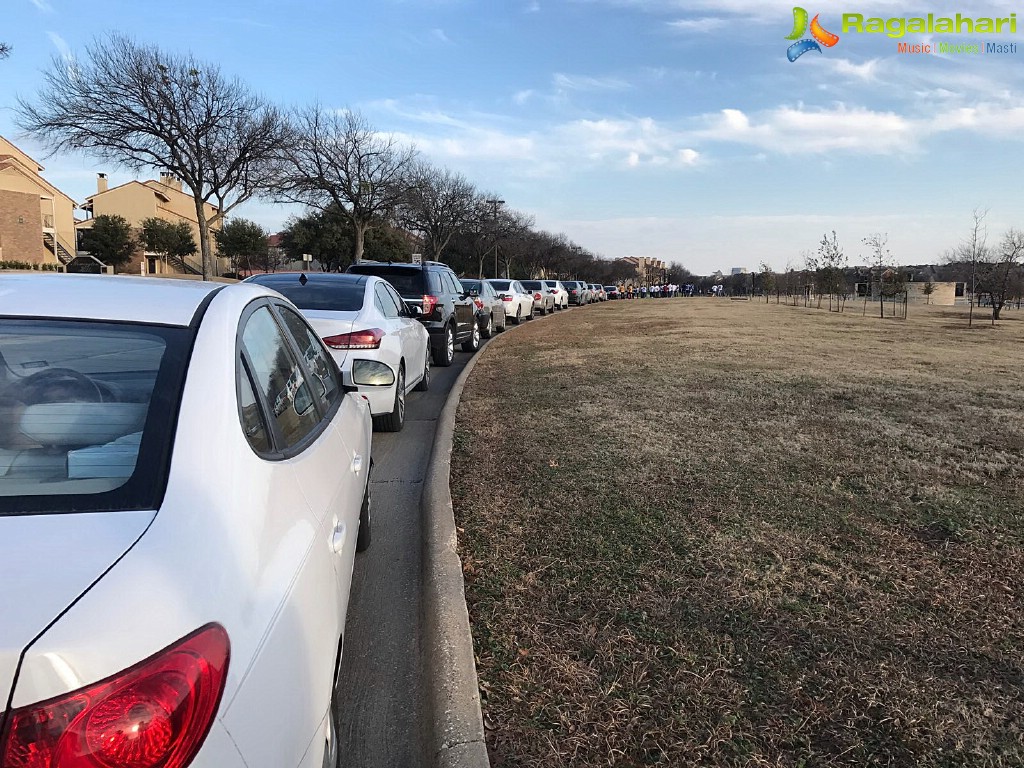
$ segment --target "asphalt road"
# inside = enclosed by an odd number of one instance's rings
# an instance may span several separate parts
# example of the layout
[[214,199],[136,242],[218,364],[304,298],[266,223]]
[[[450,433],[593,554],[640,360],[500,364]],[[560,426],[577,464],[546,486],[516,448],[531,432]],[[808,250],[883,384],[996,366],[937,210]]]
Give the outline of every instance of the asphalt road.
[[400,433],[373,433],[372,512],[372,544],[368,550],[357,555],[347,619],[340,688],[348,693],[338,725],[340,763],[347,768],[412,768],[426,763],[421,751],[425,712],[420,669],[420,613],[422,589],[422,522],[420,516],[420,498],[435,431],[436,422],[454,382],[471,356],[457,348],[454,364],[447,368],[433,367],[429,391],[409,393],[405,426]]

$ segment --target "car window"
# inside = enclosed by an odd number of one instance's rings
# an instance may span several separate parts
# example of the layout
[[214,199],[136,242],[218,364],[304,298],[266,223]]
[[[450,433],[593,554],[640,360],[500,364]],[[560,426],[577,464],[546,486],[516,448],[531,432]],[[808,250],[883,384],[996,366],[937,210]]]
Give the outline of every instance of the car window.
[[300,309],[307,310],[358,311],[363,307],[365,284],[359,279],[337,279],[338,275],[327,279],[314,276],[302,282],[298,276],[272,275],[260,275],[245,280],[266,286],[282,294]]
[[506,291],[510,290],[510,285],[511,281],[490,281],[491,285],[498,291]]
[[401,309],[398,302],[396,302],[388,292],[386,287],[382,284],[377,284],[375,287],[376,298],[378,307],[384,316],[390,318],[399,318],[401,315]]
[[540,281],[523,281],[522,285],[532,291],[535,290],[539,290],[543,288],[543,283]]
[[400,316],[407,316],[407,306],[401,296],[394,289],[390,284],[384,282],[383,287],[398,309]]
[[255,387],[271,410],[271,417],[283,442],[278,448],[284,450],[299,443],[317,427],[321,418],[314,404],[314,399],[300,367],[285,339],[268,306],[261,306],[248,317],[241,335],[243,348],[251,367]]
[[424,294],[424,272],[420,269],[409,267],[362,263],[349,266],[347,272],[357,274],[365,274],[377,276],[387,281],[397,290],[400,295],[411,298],[418,298]]
[[238,380],[239,405],[242,430],[251,446],[258,452],[263,453],[269,451],[271,446],[266,422],[254,392],[249,372],[244,365],[244,361],[240,358],[236,367],[236,374]]
[[167,468],[173,445],[173,424],[176,417],[192,330],[105,322],[5,319],[0,328],[0,515],[40,512],[78,512],[157,508],[165,485]]
[[313,384],[314,390],[320,401],[322,411],[326,413],[341,394],[340,378],[329,354],[325,349],[318,335],[312,330],[304,319],[288,307],[277,304],[277,308],[297,347],[302,353],[307,370],[314,377]]

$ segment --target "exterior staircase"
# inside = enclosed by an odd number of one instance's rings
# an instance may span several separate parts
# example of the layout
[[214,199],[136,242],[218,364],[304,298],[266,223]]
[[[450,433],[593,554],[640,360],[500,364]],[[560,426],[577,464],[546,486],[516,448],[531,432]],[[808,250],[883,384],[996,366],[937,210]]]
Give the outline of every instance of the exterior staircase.
[[53,232],[43,232],[43,238],[44,246],[66,267],[75,257],[75,253],[71,251],[63,245]]
[[184,274],[202,275],[202,264],[188,257],[180,258],[169,254],[166,259],[167,263]]

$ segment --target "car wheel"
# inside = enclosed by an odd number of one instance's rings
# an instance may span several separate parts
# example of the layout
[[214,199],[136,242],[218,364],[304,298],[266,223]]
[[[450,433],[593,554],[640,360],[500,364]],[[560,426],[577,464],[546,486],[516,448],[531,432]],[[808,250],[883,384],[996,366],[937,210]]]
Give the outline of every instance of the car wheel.
[[496,326],[497,332],[505,332],[507,325],[507,317],[502,310],[502,319],[500,327]]
[[406,402],[405,383],[406,382],[404,364],[400,364],[396,384],[394,404],[392,412],[374,417],[374,427],[377,431],[388,432],[397,432],[403,430]]
[[454,345],[455,343],[454,330],[450,324],[445,328],[443,345],[439,348],[435,348],[434,353],[434,364],[442,367],[446,367],[451,365],[454,359]]
[[521,313],[522,309],[521,306],[517,306],[515,318],[514,316],[513,320],[513,324],[518,325],[522,322]]
[[431,353],[428,344],[428,348],[425,355],[423,376],[415,387],[415,391],[428,391],[430,383],[431,359]]
[[481,336],[488,339],[491,338],[494,333],[493,318],[491,315],[488,315],[487,321],[485,327],[481,331]]
[[530,314],[524,319],[528,320],[532,320],[534,319],[535,313],[533,307],[531,306]]
[[370,485],[368,481],[365,491],[359,518],[359,526],[356,545],[356,552],[362,552],[369,548],[371,541],[371,496]]
[[478,351],[481,345],[481,332],[478,324],[474,321],[470,339],[463,343],[462,346],[463,351],[471,353]]

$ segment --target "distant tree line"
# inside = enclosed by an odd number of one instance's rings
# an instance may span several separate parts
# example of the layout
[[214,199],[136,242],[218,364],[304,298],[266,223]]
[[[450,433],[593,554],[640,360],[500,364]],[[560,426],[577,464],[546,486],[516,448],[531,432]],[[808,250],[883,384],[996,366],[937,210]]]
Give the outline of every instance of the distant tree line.
[[265,251],[250,221],[243,227],[225,221],[231,209],[257,196],[270,201],[303,204],[307,213],[288,220],[281,245],[289,259],[311,253],[323,269],[341,269],[366,257],[407,260],[417,251],[426,259],[445,260],[462,273],[475,276],[574,277],[612,282],[633,277],[632,267],[604,259],[560,234],[535,230],[533,217],[507,207],[496,192],[479,190],[461,174],[433,165],[414,148],[376,129],[359,112],[316,104],[286,110],[270,103],[237,78],[226,77],[217,66],[185,54],[172,53],[117,33],[95,40],[71,67],[55,56],[36,98],[19,100],[18,122],[54,151],[82,151],[133,170],[154,169],[179,177],[194,199],[199,231],[198,245],[204,278],[214,275],[214,245],[232,251],[232,271],[262,263],[274,268],[272,254]]

